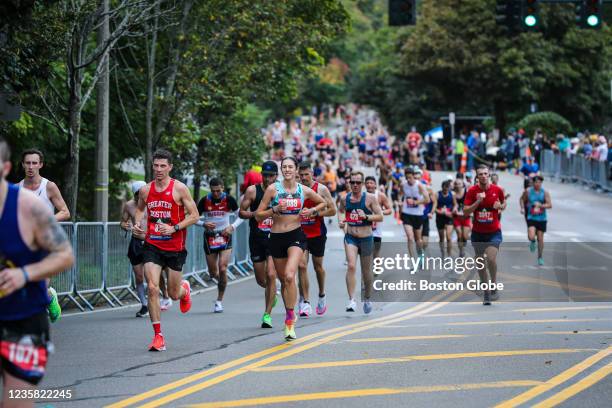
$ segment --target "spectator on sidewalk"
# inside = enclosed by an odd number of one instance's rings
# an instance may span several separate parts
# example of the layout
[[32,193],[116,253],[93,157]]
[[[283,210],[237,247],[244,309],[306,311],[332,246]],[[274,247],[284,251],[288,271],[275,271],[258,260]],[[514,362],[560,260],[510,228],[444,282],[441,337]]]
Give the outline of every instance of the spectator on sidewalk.
[[253,165],[244,175],[244,180],[240,187],[241,194],[243,194],[249,186],[261,184],[263,181],[261,173],[261,167],[257,165]]

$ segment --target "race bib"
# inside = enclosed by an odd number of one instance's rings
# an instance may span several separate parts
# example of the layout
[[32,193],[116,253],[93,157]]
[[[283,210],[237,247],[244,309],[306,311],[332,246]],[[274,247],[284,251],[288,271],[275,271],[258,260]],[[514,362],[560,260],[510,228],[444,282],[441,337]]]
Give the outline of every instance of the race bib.
[[476,211],[475,215],[476,221],[477,222],[482,224],[486,224],[494,222],[493,221],[493,213],[490,211],[484,210],[480,210],[482,211]]
[[263,220],[258,223],[258,229],[265,232],[270,232],[273,224],[273,220],[272,217],[270,217]]
[[543,212],[541,207],[532,206],[530,211],[532,215],[539,215]]
[[150,241],[151,240],[156,240],[161,241],[170,240],[172,237],[168,235],[162,235],[160,229],[163,224],[160,218],[156,220],[158,221],[150,222],[149,225],[148,233]]
[[298,214],[302,207],[302,202],[300,198],[299,197],[297,198],[282,198],[278,201],[281,206],[283,205],[286,207],[285,214]]
[[357,210],[352,210],[352,211],[348,213],[348,217],[347,220],[349,223],[350,224],[359,224],[363,221],[360,218],[358,213]]
[[309,217],[302,215],[300,216],[301,220],[301,224],[304,225],[311,225],[315,224],[316,220],[316,218],[314,217]]
[[217,234],[213,236],[208,236],[207,239],[208,245],[210,249],[224,249],[227,247],[228,241],[228,237],[225,236],[220,234]]
[[31,376],[40,377],[44,374],[48,356],[48,352],[46,346],[42,345],[35,345],[29,336],[25,336],[18,342],[6,340],[0,341],[0,355],[2,359],[7,361],[26,373]]
[[418,206],[418,204],[416,204],[416,199],[414,198],[406,198],[406,205],[410,208],[417,208]]
[[451,216],[451,209],[447,207],[445,207],[444,210],[444,215],[445,215],[449,217]]

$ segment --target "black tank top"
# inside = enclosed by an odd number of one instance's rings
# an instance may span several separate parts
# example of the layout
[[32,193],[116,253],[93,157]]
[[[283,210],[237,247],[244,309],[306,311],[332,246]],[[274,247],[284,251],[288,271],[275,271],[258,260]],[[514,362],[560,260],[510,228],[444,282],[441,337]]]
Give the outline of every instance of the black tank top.
[[[255,199],[251,202],[249,209],[252,212],[256,211],[259,206],[264,195],[264,191],[260,184],[256,184],[256,195]],[[258,227],[258,223],[256,219],[254,217],[249,219],[249,226],[252,232],[253,231],[257,231]]]

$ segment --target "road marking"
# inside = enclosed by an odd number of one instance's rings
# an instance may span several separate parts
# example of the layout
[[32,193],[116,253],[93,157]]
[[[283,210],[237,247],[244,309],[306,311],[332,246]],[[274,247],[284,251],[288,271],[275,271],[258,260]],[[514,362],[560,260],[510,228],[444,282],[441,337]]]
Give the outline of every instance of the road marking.
[[[239,365],[274,353],[325,335],[354,327],[358,327],[373,322],[371,321],[366,321],[342,327],[327,330],[309,335],[290,343],[285,343],[254,353],[239,358],[220,365],[216,367],[203,371],[165,385],[117,402],[107,406],[107,408],[122,408],[145,400],[182,386],[216,374],[224,370],[235,367]],[[374,321],[386,321],[386,319],[392,319],[395,317],[402,316],[415,310],[421,309],[428,304],[423,303],[392,315],[373,320]]]
[[380,358],[334,361],[286,365],[280,365],[257,368],[252,370],[258,372],[269,372],[293,370],[339,367],[378,364],[396,363],[416,361],[448,360],[453,359],[514,356],[567,353],[576,353],[590,351],[594,349],[537,349],[535,350],[515,350],[467,353],[438,354],[426,355],[415,355],[391,358]]
[[[289,350],[252,364],[226,373],[218,377],[196,384],[141,406],[144,407],[156,407],[237,376],[252,368],[269,363],[334,340],[343,336],[362,331],[375,327],[379,327],[386,322],[406,320],[437,309],[442,307],[460,296],[462,292],[444,293],[431,299],[440,303],[421,303],[401,312],[362,322],[327,330],[309,335],[295,341],[272,347],[228,362],[216,367],[187,377],[109,405],[106,407],[113,408],[122,408],[145,400],[218,373],[229,368],[233,368],[244,363],[290,348]],[[331,335],[312,343],[301,346],[298,345],[325,335]],[[448,295],[448,300],[443,302],[441,300]],[[338,334],[331,333],[343,332]]]
[[419,336],[394,336],[386,337],[364,338],[353,339],[345,340],[345,342],[358,343],[376,342],[399,341],[417,340],[438,339],[458,338],[477,337],[520,336],[545,335],[556,335],[599,334],[612,334],[612,331],[541,331],[539,332],[504,333],[478,334],[465,334],[443,335]]
[[612,306],[583,306],[581,307],[562,307],[540,308],[534,308],[518,309],[512,310],[518,312],[533,312],[562,311],[585,310],[610,309],[612,309]]
[[594,248],[589,245],[584,243],[577,239],[573,238],[572,237],[571,241],[579,244],[589,250],[595,253],[608,259],[612,259],[612,255],[611,255],[596,248]]
[[535,387],[513,398],[496,405],[495,408],[509,408],[517,406],[531,400],[581,373],[601,360],[612,354],[612,346],[611,346],[589,357],[583,361],[573,366],[542,384]]
[[556,235],[562,237],[567,238],[578,237],[583,235],[583,234],[572,231],[549,231],[548,234]]
[[459,391],[495,388],[524,387],[536,386],[542,382],[525,380],[527,381],[503,381],[483,383],[439,385],[431,386],[419,386],[400,388],[381,388],[348,390],[313,393],[295,394],[266,397],[227,401],[219,401],[197,404],[188,405],[188,407],[195,408],[227,408],[236,407],[255,406],[267,404],[334,399],[363,397],[368,396],[377,396],[414,393],[425,393]]
[[539,278],[534,278],[517,275],[509,273],[504,273],[504,277],[512,280],[539,284],[572,291],[576,291],[594,294],[597,295],[609,297],[612,297],[612,292],[600,290],[593,288],[580,286],[578,285],[562,283],[555,281]]
[[[301,346],[292,348],[279,354],[274,355],[226,373],[222,375],[191,386],[171,394],[169,394],[157,400],[141,405],[140,408],[154,408],[187,396],[204,389],[271,363],[330,342],[345,336],[378,327],[388,321],[386,320],[381,322],[369,324],[339,333],[334,334]],[[435,310],[446,305],[455,298],[462,292],[456,292],[448,297],[448,301],[433,304],[415,312],[393,319],[393,321],[400,321],[409,319],[426,313],[431,310]]]
[[576,383],[566,388],[549,398],[534,406],[534,408],[547,408],[554,407],[595,384],[603,379],[612,373],[612,362],[587,376]]
[[443,326],[461,326],[476,325],[499,324],[513,324],[536,323],[569,323],[578,322],[609,321],[612,319],[608,318],[599,319],[595,318],[584,318],[582,319],[543,319],[521,320],[510,320],[488,321],[462,322],[437,323],[433,324],[424,324],[402,325],[382,325],[383,328],[401,328],[420,327]]
[[523,237],[527,236],[527,232],[525,231],[510,230],[508,231],[503,231],[503,235],[507,237]]
[[411,340],[422,340],[437,339],[460,338],[470,337],[473,335],[432,335],[428,336],[406,336],[388,337],[368,338],[350,339],[345,341],[348,342],[357,343],[372,342],[400,341]]

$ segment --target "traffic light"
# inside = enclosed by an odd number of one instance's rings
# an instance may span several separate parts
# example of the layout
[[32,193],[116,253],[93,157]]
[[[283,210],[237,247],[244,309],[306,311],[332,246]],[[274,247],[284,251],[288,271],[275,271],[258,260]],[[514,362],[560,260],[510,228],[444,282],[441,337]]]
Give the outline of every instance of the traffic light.
[[520,2],[516,0],[497,0],[496,5],[496,16],[497,24],[503,27],[505,27],[509,34],[515,34],[520,31],[521,23],[520,25],[521,13]]
[[521,3],[521,21],[522,25],[525,29],[530,30],[537,28],[540,20],[538,12],[538,0],[523,0]]
[[389,0],[389,26],[395,26],[416,25],[416,0]]
[[584,28],[589,28],[596,29],[601,27],[603,12],[602,14],[603,5],[603,0],[582,0],[580,4],[579,17],[580,26]]

